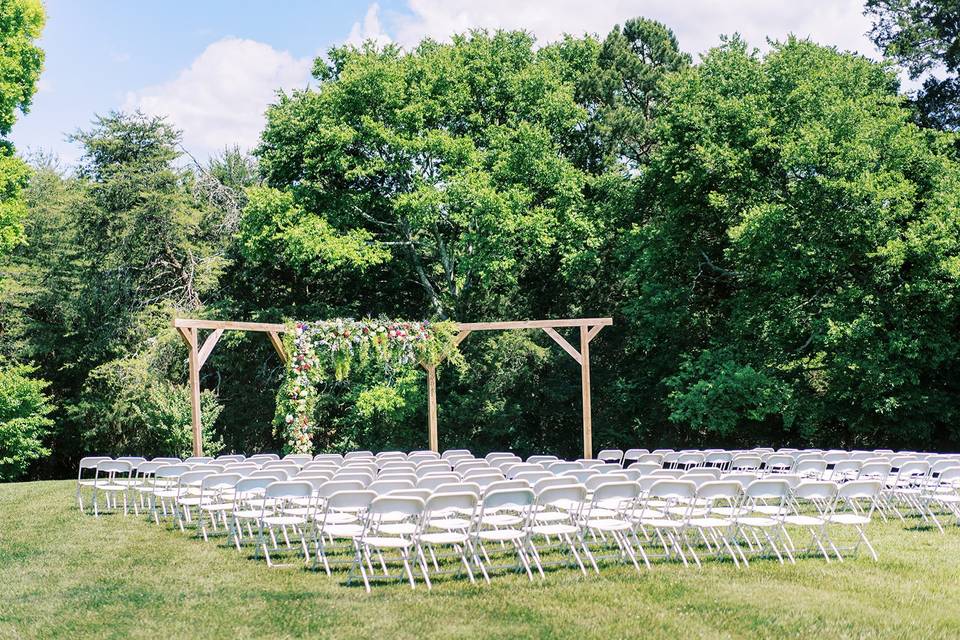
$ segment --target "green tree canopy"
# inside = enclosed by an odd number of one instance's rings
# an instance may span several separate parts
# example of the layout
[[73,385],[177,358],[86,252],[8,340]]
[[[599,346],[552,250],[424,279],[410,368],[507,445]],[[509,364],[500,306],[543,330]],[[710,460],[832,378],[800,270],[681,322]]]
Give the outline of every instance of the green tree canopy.
[[794,39],[776,45],[763,57],[734,38],[708,54],[700,65],[671,77],[656,133],[660,144],[643,179],[655,205],[650,222],[635,229],[629,269],[638,297],[625,305],[641,353],[661,358],[672,419],[697,432],[753,441],[759,433],[800,443],[826,437],[849,446],[884,443],[927,447],[954,436],[958,316],[957,297],[960,280],[960,173],[945,153],[952,139],[925,132],[911,123],[891,71],[864,58]]
[[912,79],[924,78],[923,86],[916,94],[915,99],[921,121],[928,126],[954,130],[960,129],[960,79],[957,74],[960,69],[960,5],[954,0],[866,0],[866,13],[874,19],[870,35],[877,46],[887,55],[895,59],[906,67]]

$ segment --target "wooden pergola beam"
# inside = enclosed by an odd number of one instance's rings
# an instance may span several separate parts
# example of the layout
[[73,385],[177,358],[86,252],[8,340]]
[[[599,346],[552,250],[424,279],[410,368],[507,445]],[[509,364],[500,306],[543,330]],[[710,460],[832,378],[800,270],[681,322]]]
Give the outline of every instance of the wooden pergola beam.
[[[454,344],[459,345],[472,331],[542,329],[581,366],[583,450],[585,458],[592,458],[592,415],[590,385],[589,343],[603,327],[612,325],[612,318],[567,319],[458,323]],[[189,349],[189,369],[191,394],[194,455],[202,455],[202,445],[199,373],[224,331],[245,331],[266,333],[276,351],[285,364],[289,359],[279,335],[286,332],[286,325],[273,323],[245,322],[174,318],[172,323]],[[439,451],[436,385],[436,364],[421,363],[427,374],[428,408],[428,437],[430,450]],[[579,327],[580,339],[579,351],[557,332],[556,328],[566,328]],[[202,329],[213,331],[199,348],[198,332]]]

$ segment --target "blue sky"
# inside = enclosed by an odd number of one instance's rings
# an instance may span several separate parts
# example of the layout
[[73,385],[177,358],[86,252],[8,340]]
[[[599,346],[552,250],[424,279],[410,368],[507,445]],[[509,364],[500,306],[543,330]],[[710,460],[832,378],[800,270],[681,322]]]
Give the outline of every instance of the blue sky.
[[870,24],[862,15],[862,0],[808,0],[804,3],[776,0],[450,0],[325,1],[289,0],[262,1],[242,0],[45,0],[48,18],[41,44],[46,52],[46,64],[31,112],[18,120],[11,137],[21,152],[52,151],[68,163],[75,161],[79,151],[65,140],[66,134],[87,125],[96,113],[135,108],[170,117],[184,132],[185,147],[202,158],[232,142],[248,148],[256,143],[264,109],[278,90],[306,86],[312,59],[334,45],[369,37],[408,46],[427,36],[441,39],[473,27],[528,29],[547,42],[565,33],[606,33],[615,24],[638,14],[663,21],[677,33],[682,48],[697,54],[718,43],[720,34],[740,31],[750,42],[762,47],[767,37],[782,38],[791,33],[877,57],[865,34]]

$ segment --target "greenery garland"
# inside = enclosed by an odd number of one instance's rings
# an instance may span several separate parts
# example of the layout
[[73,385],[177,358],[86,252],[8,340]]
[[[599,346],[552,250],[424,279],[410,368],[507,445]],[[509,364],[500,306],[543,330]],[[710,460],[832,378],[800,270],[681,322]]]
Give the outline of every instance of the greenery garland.
[[387,375],[399,368],[439,363],[443,359],[458,355],[455,340],[457,325],[453,322],[418,322],[384,319],[366,319],[356,320],[347,318],[315,322],[288,322],[284,343],[290,356],[286,376],[277,396],[277,425],[284,438],[284,453],[311,453],[314,429],[313,418],[320,383],[329,379],[342,380],[348,376],[354,362],[362,364],[374,358],[383,363]]

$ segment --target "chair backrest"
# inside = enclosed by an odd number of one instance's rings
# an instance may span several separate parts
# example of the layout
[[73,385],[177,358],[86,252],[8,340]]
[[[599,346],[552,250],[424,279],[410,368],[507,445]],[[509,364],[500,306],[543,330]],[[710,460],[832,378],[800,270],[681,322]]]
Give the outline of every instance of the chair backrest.
[[685,473],[685,471],[681,469],[660,469],[653,471],[650,475],[659,477],[668,478],[678,478],[682,477]]
[[785,501],[788,497],[790,493],[790,485],[785,479],[772,479],[768,478],[753,481],[745,488],[745,493],[748,498],[755,500],[778,500]]
[[615,480],[611,482],[608,477],[604,477],[605,482],[599,484],[593,488],[593,494],[592,498],[594,506],[601,503],[605,506],[610,506],[609,503],[614,502],[620,502],[620,506],[624,506],[628,503],[632,504],[640,496],[640,487],[636,482]]
[[696,485],[692,482],[683,480],[671,479],[664,479],[653,482],[649,488],[648,497],[653,498],[680,500],[692,500],[696,494]]
[[[495,484],[506,481],[501,474],[487,473],[489,474],[482,474],[468,475],[464,477],[464,481],[468,481],[476,484],[483,489],[493,484]],[[518,482],[529,484],[524,479]]]
[[407,480],[377,480],[367,485],[366,489],[380,495],[385,495],[391,492],[406,489],[411,489],[415,487],[414,482]]
[[130,462],[134,470],[136,470],[140,464],[146,462],[146,458],[137,456],[121,456],[116,458],[117,460]]
[[339,491],[328,496],[325,500],[321,514],[318,519],[322,524],[326,519],[328,513],[339,511],[354,513],[365,511],[369,508],[370,503],[377,498],[377,494],[373,491],[362,489],[356,489],[352,490],[345,490]]
[[183,463],[192,464],[197,464],[211,462],[215,459],[213,457],[205,456],[192,456],[185,459]]
[[836,504],[838,508],[842,505],[853,511],[863,513],[862,501],[867,501],[869,504],[869,508],[865,514],[869,517],[876,505],[876,500],[880,492],[882,485],[880,481],[876,480],[855,480],[844,484],[839,487],[837,491],[837,499]]
[[219,491],[235,487],[239,481],[243,479],[242,475],[235,473],[221,473],[219,474],[212,474],[202,479],[201,484],[201,490],[206,491],[210,490]]
[[364,450],[358,450],[356,451],[351,451],[344,454],[344,460],[357,459],[364,459],[366,458],[373,459],[374,455],[372,451]]
[[558,461],[560,459],[556,456],[552,455],[537,454],[539,455],[532,455],[527,458],[526,462],[534,464],[540,464],[550,462]]
[[309,454],[288,454],[282,457],[282,461],[288,461],[296,463],[298,466],[302,466],[312,461],[313,461],[313,456]]
[[475,460],[471,459],[458,462],[454,464],[454,470],[460,473],[465,473],[468,471],[479,469],[490,470],[494,468],[485,460]]
[[566,471],[577,470],[582,470],[584,467],[578,462],[559,461],[547,464],[547,469],[551,472],[559,475]]
[[565,486],[576,482],[576,479],[566,476],[551,476],[551,477],[538,480],[532,484],[534,492],[537,495],[545,489],[557,486]]
[[827,467],[826,461],[821,458],[810,458],[812,459],[798,460],[793,471],[799,475],[817,478],[821,478],[825,472]]
[[161,462],[165,464],[170,464],[175,465],[183,463],[180,458],[170,457],[157,457],[151,459],[151,462]]
[[276,470],[278,469],[270,470],[258,469],[258,470],[250,472],[248,477],[255,478],[270,478],[276,481],[281,480],[286,480],[289,476],[285,470]]
[[642,474],[647,475],[661,469],[661,464],[654,462],[634,462],[627,467],[628,469],[637,470]]
[[373,482],[374,478],[371,474],[364,472],[356,472],[342,471],[337,473],[333,476],[332,480],[343,481],[351,480],[356,481],[360,481],[365,486]]
[[171,464],[167,465],[164,465],[156,469],[153,476],[158,479],[171,479],[178,478],[185,473],[190,472],[190,466],[185,464]]
[[96,469],[97,474],[131,474],[134,468],[133,464],[131,462],[124,460],[112,460],[108,459],[97,462]]
[[555,506],[571,513],[576,513],[583,507],[587,496],[587,491],[586,487],[580,484],[570,484],[566,485],[545,488],[536,495],[536,504],[543,506]]
[[279,460],[280,458],[278,454],[272,453],[258,453],[252,455],[247,458],[250,460]]
[[447,461],[430,461],[418,465],[415,472],[418,477],[423,477],[430,473],[448,473],[451,471],[451,467]]
[[705,474],[693,472],[688,472],[681,476],[681,479],[694,483],[698,487],[705,483],[716,481],[718,479],[712,474]]
[[208,469],[199,470],[191,469],[192,470],[184,473],[179,476],[179,483],[181,487],[194,486],[200,486],[203,480],[210,475],[214,475],[218,472]]
[[166,465],[167,463],[152,461],[148,461],[140,464],[137,468],[137,475],[143,477],[152,475],[159,468]]
[[555,477],[554,473],[544,470],[538,471],[522,471],[514,475],[513,478],[516,479],[525,480],[532,484],[541,479]]
[[592,469],[580,469],[565,471],[558,475],[573,478],[579,483],[585,482],[587,478],[592,477],[597,475],[601,475],[599,471]]
[[530,484],[523,480],[502,480],[488,484],[485,488],[485,492],[520,489],[530,488]]
[[97,465],[101,462],[112,460],[109,456],[89,456],[81,458],[78,466],[79,470],[78,477],[81,475],[84,469],[89,469],[91,470],[96,469]]
[[320,486],[317,490],[317,496],[325,498],[339,492],[348,491],[357,491],[364,490],[368,484],[361,481],[351,480],[331,480]]
[[512,509],[524,509],[532,505],[535,501],[535,497],[531,488],[504,488],[496,491],[488,491],[484,496],[481,503],[484,510],[495,510],[507,508]]
[[469,450],[465,449],[450,449],[444,451],[441,455],[441,459],[448,459],[452,457],[460,457],[462,456],[473,457],[473,454]]
[[642,448],[632,448],[625,451],[623,457],[623,462],[631,462],[635,461],[642,455],[649,453],[648,449]]
[[240,480],[234,488],[235,496],[238,500],[246,499],[255,495],[260,495],[265,491],[266,487],[276,481],[268,477],[252,478],[248,477]]
[[858,480],[865,479],[876,479],[885,482],[891,473],[892,467],[888,461],[882,460],[874,460],[870,461],[865,461],[860,468],[857,478]]
[[770,456],[766,459],[765,464],[768,470],[776,472],[793,469],[792,468],[795,462],[794,456],[787,454],[775,454]]
[[629,480],[627,476],[623,474],[604,473],[588,477],[583,483],[588,491],[594,491],[596,488],[605,484],[621,482],[628,482]]
[[794,498],[798,500],[805,500],[822,504],[827,504],[833,501],[836,496],[838,488],[836,483],[829,481],[804,481],[793,488]]
[[406,519],[412,519],[419,518],[423,512],[425,502],[422,498],[411,495],[391,495],[387,496],[378,496],[371,501],[367,510],[368,522],[374,525],[384,520],[394,521],[399,518]]
[[344,460],[344,456],[340,454],[334,453],[322,453],[320,454],[316,454],[313,458],[314,461],[319,461],[330,462],[340,465]]
[[708,465],[714,465],[721,466],[730,462],[733,457],[731,453],[723,451],[716,451],[705,454],[704,463]]
[[762,459],[759,455],[749,454],[740,454],[735,456],[731,459],[729,467],[733,470],[752,470],[759,469],[762,464]]
[[215,460],[221,462],[230,463],[239,462],[243,462],[247,459],[244,455],[236,454],[228,454],[226,455],[220,455],[216,456]]
[[655,452],[640,455],[636,458],[637,463],[652,463],[662,466],[664,459],[664,454]]
[[469,491],[455,492],[450,492],[436,493],[432,495],[425,501],[424,512],[428,515],[438,515],[446,512],[453,511],[461,513],[471,513],[476,509],[478,501],[478,494]]
[[743,493],[743,487],[739,482],[728,480],[712,480],[698,485],[696,495],[697,499],[711,503],[722,502],[720,503],[734,504],[739,500]]
[[533,463],[517,463],[504,469],[504,475],[508,478],[515,478],[519,473],[528,472],[543,472],[544,470],[541,465]]
[[614,462],[619,465],[623,461],[624,452],[619,449],[603,449],[596,455],[597,459],[606,462]]
[[304,481],[289,481],[276,481],[268,485],[265,490],[264,497],[268,500],[272,499],[277,500],[300,498],[309,498],[313,495],[314,487],[310,482]]

